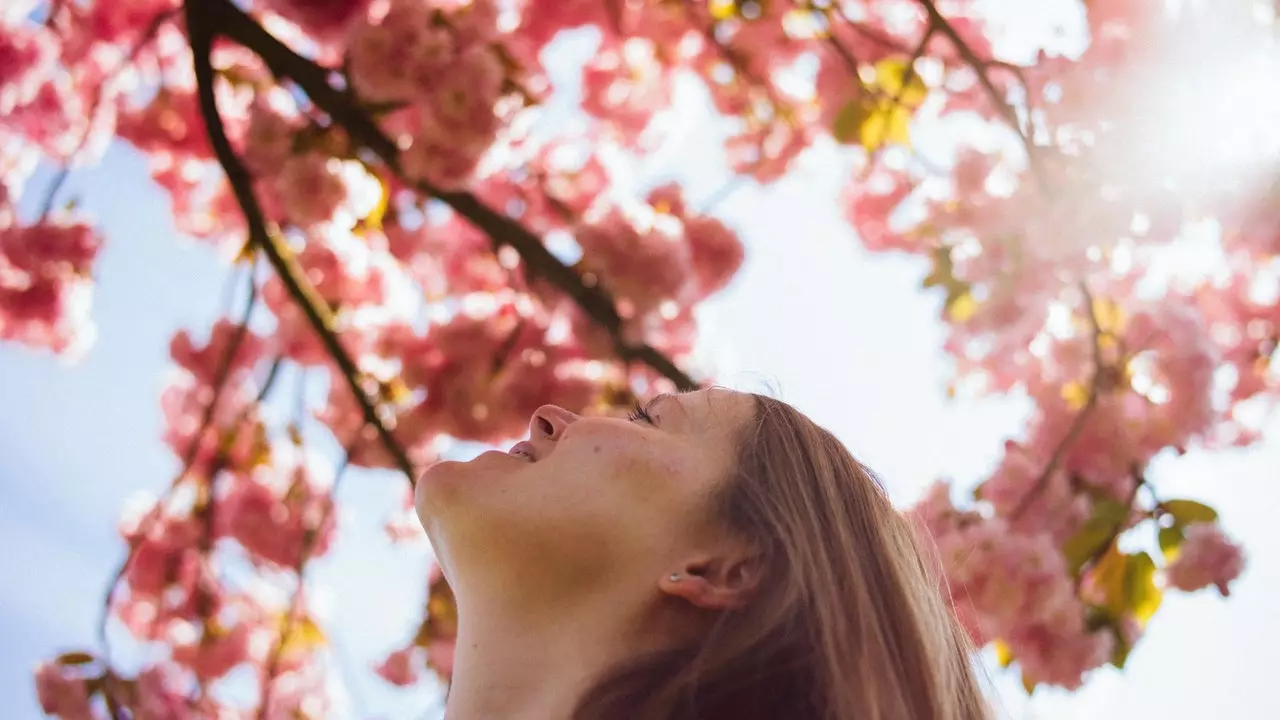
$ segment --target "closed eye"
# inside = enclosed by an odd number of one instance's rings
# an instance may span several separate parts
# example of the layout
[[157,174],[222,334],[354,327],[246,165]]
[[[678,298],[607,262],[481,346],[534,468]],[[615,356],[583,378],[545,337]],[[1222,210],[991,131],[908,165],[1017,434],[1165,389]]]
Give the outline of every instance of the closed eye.
[[628,417],[630,421],[642,420],[652,425],[655,424],[654,419],[649,412],[647,407],[637,404]]

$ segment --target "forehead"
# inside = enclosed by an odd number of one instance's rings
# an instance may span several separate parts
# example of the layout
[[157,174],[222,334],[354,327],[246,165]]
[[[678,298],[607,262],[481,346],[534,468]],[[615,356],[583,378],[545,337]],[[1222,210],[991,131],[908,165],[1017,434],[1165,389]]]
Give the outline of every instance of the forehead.
[[665,416],[670,416],[671,422],[678,423],[680,431],[703,436],[731,436],[736,434],[754,414],[754,399],[749,395],[723,388],[713,387],[676,395],[661,395],[653,404],[654,410]]

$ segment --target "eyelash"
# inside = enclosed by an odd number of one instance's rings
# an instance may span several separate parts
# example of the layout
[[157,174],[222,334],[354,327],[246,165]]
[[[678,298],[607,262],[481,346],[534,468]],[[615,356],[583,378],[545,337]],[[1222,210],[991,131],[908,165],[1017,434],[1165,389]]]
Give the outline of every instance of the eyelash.
[[653,418],[645,407],[638,404],[628,416],[631,421],[642,420],[650,424],[654,424]]

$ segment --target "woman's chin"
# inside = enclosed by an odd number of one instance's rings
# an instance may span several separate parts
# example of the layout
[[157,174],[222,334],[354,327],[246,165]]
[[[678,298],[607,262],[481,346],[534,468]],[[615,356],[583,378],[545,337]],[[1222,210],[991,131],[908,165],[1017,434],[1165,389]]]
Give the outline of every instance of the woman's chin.
[[445,460],[433,464],[419,478],[415,493],[416,504],[421,517],[423,510],[435,505],[446,504],[457,492],[462,491],[471,483],[484,482],[488,479],[498,479],[520,471],[530,463],[526,459],[496,450],[488,450],[467,461]]

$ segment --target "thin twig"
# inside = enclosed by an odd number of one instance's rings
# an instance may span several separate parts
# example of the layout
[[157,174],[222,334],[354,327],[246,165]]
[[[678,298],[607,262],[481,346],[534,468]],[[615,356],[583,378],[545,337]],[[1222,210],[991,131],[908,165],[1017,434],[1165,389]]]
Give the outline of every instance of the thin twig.
[[[829,8],[818,12],[824,17],[827,26],[826,33],[827,40],[844,62],[851,75],[858,78],[859,62],[853,51],[844,44],[836,34],[832,27],[831,14],[833,10]],[[839,10],[833,12],[839,13]]]
[[305,530],[296,568],[297,582],[289,602],[281,631],[268,657],[263,674],[259,705],[258,720],[267,720],[272,690],[284,649],[292,632],[300,601],[303,595],[306,569],[320,531],[328,521],[335,503],[338,487],[349,466],[351,452],[359,438],[358,432],[356,438],[347,445],[342,463],[336,471],[332,485],[329,490],[327,502],[320,517],[315,524]]
[[[248,332],[248,322],[257,304],[258,295],[252,266],[248,274],[250,288],[243,313],[234,335],[230,339],[214,377],[211,397],[195,433],[189,442],[182,461],[181,469],[172,482],[166,494],[172,491],[191,470],[204,439],[213,422],[219,402],[230,377],[236,355]],[[110,647],[106,629],[116,591],[135,558],[138,549],[149,533],[149,529],[159,517],[164,506],[165,498],[161,497],[138,524],[138,529],[131,540],[125,558],[109,582],[103,605],[103,611],[97,627],[98,640],[103,649],[102,659],[105,664],[110,664]],[[264,397],[274,378],[274,369],[263,386],[260,395]]]
[[[57,194],[70,175],[71,165],[75,158],[84,148],[92,134],[104,94],[105,87],[136,59],[137,55],[153,40],[163,25],[178,13],[175,8],[157,14],[147,26],[129,52],[117,62],[113,68],[105,74],[95,89],[93,99],[86,115],[86,123],[84,131],[73,148],[62,161],[62,166],[50,182],[40,207],[39,217],[42,222],[51,212]],[[50,11],[49,20],[61,8],[62,2],[55,2]]]
[[1149,486],[1140,467],[1134,466],[1131,471],[1134,482],[1125,502],[1126,514],[1116,525],[1110,534],[1106,542],[1100,545],[1084,562],[1080,567],[1076,580],[1077,591],[1082,584],[1088,570],[1093,568],[1116,544],[1119,538],[1127,528],[1133,505],[1139,489],[1144,486]]
[[901,83],[893,99],[893,104],[898,105],[906,92],[908,86],[916,77],[915,65],[923,56],[929,42],[938,28],[936,24],[930,23],[926,29],[906,64]]
[[1096,405],[1103,373],[1103,363],[1101,349],[1102,329],[1095,310],[1093,297],[1083,281],[1079,286],[1085,300],[1092,331],[1093,370],[1089,383],[1085,405],[1077,413],[1063,438],[1056,446],[1047,464],[1029,491],[1023,497],[1009,517],[1015,522],[1030,506],[1036,497],[1046,488],[1053,473],[1066,451],[1082,430],[1086,420]]
[[1031,138],[1024,129],[1015,111],[992,81],[987,71],[988,61],[978,57],[950,23],[938,10],[934,0],[917,0],[927,13],[930,23],[943,33],[950,41],[960,56],[976,75],[979,82],[1000,114],[1006,122],[1017,134],[1026,152],[1029,166],[1044,192],[1048,190],[1037,161],[1038,151]]

